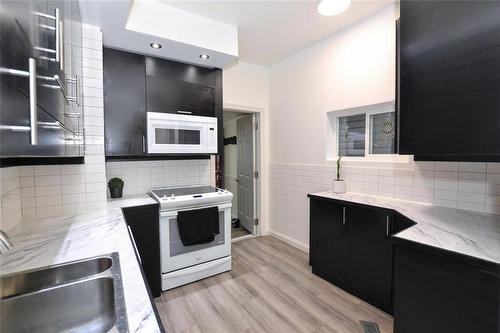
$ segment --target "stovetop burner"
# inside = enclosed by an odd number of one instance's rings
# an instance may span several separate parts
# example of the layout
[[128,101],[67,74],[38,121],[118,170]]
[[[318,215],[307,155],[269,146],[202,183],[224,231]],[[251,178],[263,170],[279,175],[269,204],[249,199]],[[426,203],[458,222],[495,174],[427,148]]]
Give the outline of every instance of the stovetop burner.
[[191,195],[210,193],[214,193],[218,191],[218,189],[214,187],[210,186],[194,186],[192,187],[167,188],[155,189],[152,190],[153,194],[154,194],[160,198],[165,197],[163,196],[169,197],[172,195],[176,196]]

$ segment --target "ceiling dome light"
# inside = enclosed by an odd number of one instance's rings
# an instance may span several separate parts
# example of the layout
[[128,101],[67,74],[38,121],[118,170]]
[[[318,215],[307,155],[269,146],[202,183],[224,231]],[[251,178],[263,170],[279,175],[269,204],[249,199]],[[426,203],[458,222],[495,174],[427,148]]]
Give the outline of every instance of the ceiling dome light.
[[317,9],[319,13],[320,14],[324,16],[331,16],[339,14],[343,12],[348,9],[351,3],[351,0],[321,0],[319,4],[318,5]]
[[156,42],[152,43],[151,42],[150,47],[156,49],[159,49],[163,46],[159,43]]
[[206,54],[202,54],[199,56],[200,58],[205,60],[210,58],[210,56]]

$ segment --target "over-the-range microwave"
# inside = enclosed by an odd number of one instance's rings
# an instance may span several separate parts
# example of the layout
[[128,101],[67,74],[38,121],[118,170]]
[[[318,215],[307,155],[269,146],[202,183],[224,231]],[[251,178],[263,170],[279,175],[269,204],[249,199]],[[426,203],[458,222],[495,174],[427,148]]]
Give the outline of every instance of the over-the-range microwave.
[[152,112],[147,112],[147,133],[148,153],[171,154],[217,154],[217,117],[210,117]]

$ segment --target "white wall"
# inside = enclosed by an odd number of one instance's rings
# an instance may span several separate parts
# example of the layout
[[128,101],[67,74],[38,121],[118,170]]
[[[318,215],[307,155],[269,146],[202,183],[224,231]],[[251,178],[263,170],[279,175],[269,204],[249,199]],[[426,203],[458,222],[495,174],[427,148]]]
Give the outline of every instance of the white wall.
[[261,197],[260,216],[261,234],[267,234],[269,229],[269,213],[268,198],[269,170],[269,91],[268,68],[246,63],[241,62],[231,67],[223,70],[223,101],[224,109],[229,109],[242,112],[258,112],[260,115],[261,161],[260,178],[260,187]]
[[395,20],[398,15],[398,8],[390,7],[290,57],[270,69],[271,163],[325,163],[326,126],[327,122],[326,112],[394,100],[395,89]]

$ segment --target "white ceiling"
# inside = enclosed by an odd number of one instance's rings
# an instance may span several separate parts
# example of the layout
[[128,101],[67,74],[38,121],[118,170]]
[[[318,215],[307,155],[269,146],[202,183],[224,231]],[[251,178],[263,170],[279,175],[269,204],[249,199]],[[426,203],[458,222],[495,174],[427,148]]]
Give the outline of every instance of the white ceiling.
[[239,50],[239,60],[246,62],[267,66],[274,64],[300,50],[305,48],[350,25],[395,3],[398,0],[376,1],[378,0],[353,1],[349,9],[345,12],[336,16],[326,17],[319,15],[317,11],[318,1],[241,1],[237,0],[229,1],[206,0],[202,1],[182,1],[156,0],[175,7],[229,24],[238,26]]

